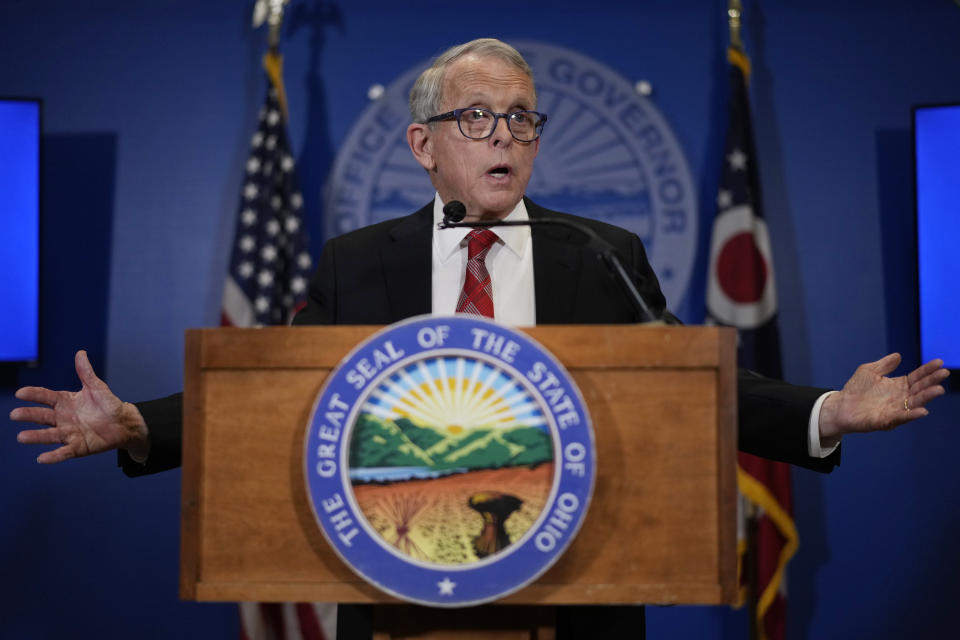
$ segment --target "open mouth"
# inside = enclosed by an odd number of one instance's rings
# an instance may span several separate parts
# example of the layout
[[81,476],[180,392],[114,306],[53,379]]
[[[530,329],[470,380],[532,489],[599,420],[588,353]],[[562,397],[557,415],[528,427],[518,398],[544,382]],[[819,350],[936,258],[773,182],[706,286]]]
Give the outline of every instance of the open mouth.
[[487,174],[496,178],[503,178],[507,177],[510,173],[509,167],[505,166],[497,166],[490,169]]

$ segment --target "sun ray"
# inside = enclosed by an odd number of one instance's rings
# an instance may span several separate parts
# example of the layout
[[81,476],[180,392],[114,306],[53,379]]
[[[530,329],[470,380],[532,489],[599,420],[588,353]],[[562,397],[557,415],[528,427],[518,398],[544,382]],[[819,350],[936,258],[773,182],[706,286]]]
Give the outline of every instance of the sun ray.
[[397,411],[416,415],[421,422],[429,422],[430,418],[428,414],[423,412],[421,407],[410,401],[409,397],[401,395],[397,396],[387,392],[380,388],[371,392],[371,395],[383,404],[392,407],[394,411]]
[[429,399],[429,405],[434,412],[441,416],[443,415],[441,407],[437,404],[437,392],[440,390],[436,379],[430,373],[425,361],[422,360],[415,363],[423,379],[421,386]]
[[399,374],[403,382],[407,385],[406,390],[410,392],[420,403],[427,403],[428,401],[426,396],[421,389],[420,384],[409,374],[407,370],[401,370]]
[[465,361],[461,356],[456,361],[454,385],[454,403],[455,411],[459,413],[462,409],[463,401]]
[[370,413],[381,419],[388,420],[394,420],[397,416],[396,412],[381,405],[365,403],[362,409],[365,412]]
[[483,397],[472,410],[479,415],[487,413],[492,407],[504,402],[504,397],[518,386],[516,382],[511,380],[507,384],[503,385],[498,388],[492,388],[492,393]]
[[438,374],[436,377],[441,389],[441,398],[448,415],[453,415],[454,409],[453,398],[449,383],[449,376],[447,372],[446,359],[441,356],[435,360]]
[[[406,414],[407,416],[415,418],[415,421],[424,424],[429,424],[431,420],[430,416],[418,410],[414,407],[403,407],[403,408],[395,406],[392,410],[398,414]],[[400,415],[396,415],[393,417],[389,417],[390,420],[394,420]],[[369,403],[364,406],[364,410],[368,410]],[[377,414],[373,411],[369,411],[373,413]]]
[[364,410],[384,420],[395,420],[402,416],[422,427],[432,428],[447,437],[461,435],[476,427],[510,427],[514,426],[537,427],[546,424],[543,409],[532,397],[530,392],[520,381],[513,379],[502,369],[493,363],[461,357],[444,356],[421,360],[398,370],[372,390],[365,403]]
[[493,383],[501,374],[500,370],[491,366],[489,373],[474,391],[471,401],[465,410],[473,413],[483,404],[489,396],[496,392],[496,388]]

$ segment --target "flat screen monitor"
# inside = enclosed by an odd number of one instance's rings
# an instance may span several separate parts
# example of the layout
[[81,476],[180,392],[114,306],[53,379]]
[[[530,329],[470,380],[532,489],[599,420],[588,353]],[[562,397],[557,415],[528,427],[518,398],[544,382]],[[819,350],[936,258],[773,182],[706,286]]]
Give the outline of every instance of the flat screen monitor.
[[946,368],[960,370],[960,237],[960,103],[954,104],[916,106],[913,111],[915,162],[920,348],[923,362],[937,357],[944,358]]
[[38,99],[0,99],[0,362],[29,362],[38,360],[39,278],[39,206],[41,105]]

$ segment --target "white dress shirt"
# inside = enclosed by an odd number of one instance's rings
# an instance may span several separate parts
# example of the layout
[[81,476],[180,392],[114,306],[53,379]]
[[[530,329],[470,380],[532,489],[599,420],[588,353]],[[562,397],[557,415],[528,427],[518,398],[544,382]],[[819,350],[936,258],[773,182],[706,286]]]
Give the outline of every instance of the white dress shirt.
[[[529,226],[493,228],[498,238],[487,253],[485,261],[491,280],[495,320],[508,326],[529,327],[536,324],[531,231]],[[467,259],[467,238],[470,228],[437,229],[437,225],[443,220],[443,203],[438,193],[434,200],[434,219],[432,269],[432,310],[435,315],[454,315],[464,283]],[[522,199],[504,220],[526,221],[529,217]]]
[[[486,266],[490,274],[495,320],[508,326],[527,327],[536,325],[535,297],[531,232],[528,226],[497,228],[498,241],[492,245],[485,259]],[[468,257],[467,238],[470,229],[465,227],[439,230],[437,226],[443,219],[443,202],[437,193],[434,199],[433,217],[434,221],[432,267],[432,312],[439,315],[451,315],[455,313],[464,282]],[[826,458],[838,447],[839,441],[828,447],[822,447],[819,435],[819,421],[822,404],[826,397],[835,392],[831,391],[822,395],[812,408],[808,426],[808,453],[811,457]],[[528,213],[522,199],[504,220],[529,220]]]

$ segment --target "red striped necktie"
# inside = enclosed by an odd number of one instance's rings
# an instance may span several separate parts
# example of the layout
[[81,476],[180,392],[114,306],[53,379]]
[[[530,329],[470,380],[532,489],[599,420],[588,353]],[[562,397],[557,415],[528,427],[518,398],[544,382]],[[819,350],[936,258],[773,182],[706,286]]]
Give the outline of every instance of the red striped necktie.
[[485,262],[485,258],[491,247],[499,237],[492,231],[488,229],[473,229],[468,235],[468,257],[464,285],[456,309],[457,313],[464,313],[494,318],[491,280]]

